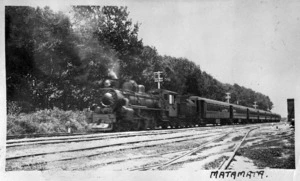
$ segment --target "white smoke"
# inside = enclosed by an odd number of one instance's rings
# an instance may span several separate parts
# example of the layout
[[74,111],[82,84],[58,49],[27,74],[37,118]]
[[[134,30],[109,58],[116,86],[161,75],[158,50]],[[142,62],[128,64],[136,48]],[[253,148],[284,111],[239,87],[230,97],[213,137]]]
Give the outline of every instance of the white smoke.
[[109,73],[108,74],[111,78],[115,79],[119,79],[118,78],[115,72],[111,69],[109,69]]

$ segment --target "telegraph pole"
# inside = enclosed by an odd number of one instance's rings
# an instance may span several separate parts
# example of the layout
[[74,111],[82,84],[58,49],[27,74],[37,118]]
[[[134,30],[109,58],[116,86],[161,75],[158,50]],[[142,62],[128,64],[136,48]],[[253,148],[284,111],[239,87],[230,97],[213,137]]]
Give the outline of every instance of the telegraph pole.
[[159,72],[154,72],[154,78],[156,83],[157,81],[158,85],[158,89],[160,89],[160,82],[163,82],[163,78],[160,77],[162,73],[161,71],[157,71]]
[[257,109],[258,105],[256,103],[258,102],[255,101],[253,106],[254,106],[255,109]]
[[226,93],[227,96],[225,98],[227,99],[227,103],[229,103],[230,97],[231,99],[230,93]]

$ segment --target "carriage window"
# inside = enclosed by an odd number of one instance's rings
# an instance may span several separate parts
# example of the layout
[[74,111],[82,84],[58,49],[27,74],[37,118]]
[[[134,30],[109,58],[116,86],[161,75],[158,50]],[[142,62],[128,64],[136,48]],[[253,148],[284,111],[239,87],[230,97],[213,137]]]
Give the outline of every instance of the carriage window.
[[237,111],[235,112],[240,113],[246,113],[247,111],[247,110],[239,108],[236,108]]
[[207,104],[207,110],[210,111],[220,111],[220,107],[217,105],[211,104]]
[[221,110],[220,108],[221,112],[229,112],[229,108],[225,106],[222,106]]

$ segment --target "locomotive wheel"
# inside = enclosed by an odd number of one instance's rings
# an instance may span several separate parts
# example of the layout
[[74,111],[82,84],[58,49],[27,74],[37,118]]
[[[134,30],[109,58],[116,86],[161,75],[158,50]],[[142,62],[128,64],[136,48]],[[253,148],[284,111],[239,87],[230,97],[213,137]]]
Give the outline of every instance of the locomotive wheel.
[[150,128],[151,126],[152,124],[152,120],[151,119],[147,119],[142,122],[145,124],[142,124],[142,129],[147,130],[145,129],[149,129],[147,128],[152,129]]
[[170,129],[172,129],[176,128],[174,124],[172,123],[170,123]]
[[157,127],[155,119],[153,117],[150,122],[149,128],[152,130],[153,129],[155,129],[156,125]]
[[132,124],[126,123],[122,123],[124,124],[120,124],[119,129],[121,131],[130,131],[132,126],[130,125]]
[[141,129],[141,121],[139,120],[137,120],[136,123],[133,123],[132,126],[131,130],[134,131],[142,130]]
[[184,123],[180,123],[180,127],[183,128],[185,128],[185,124]]
[[162,126],[162,129],[167,129],[168,128],[168,124],[162,124],[161,128]]
[[115,123],[111,126],[113,126],[113,131],[116,132],[120,132],[121,131],[120,127],[118,123]]

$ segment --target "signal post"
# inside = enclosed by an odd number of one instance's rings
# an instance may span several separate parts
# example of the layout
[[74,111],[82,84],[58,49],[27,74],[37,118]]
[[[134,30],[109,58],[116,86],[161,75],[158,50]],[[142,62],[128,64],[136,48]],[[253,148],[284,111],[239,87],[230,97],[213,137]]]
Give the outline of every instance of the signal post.
[[158,85],[158,89],[160,89],[160,82],[163,82],[163,78],[161,77],[160,77],[162,73],[161,71],[157,71],[159,72],[154,72],[154,79],[156,83],[157,81]]

